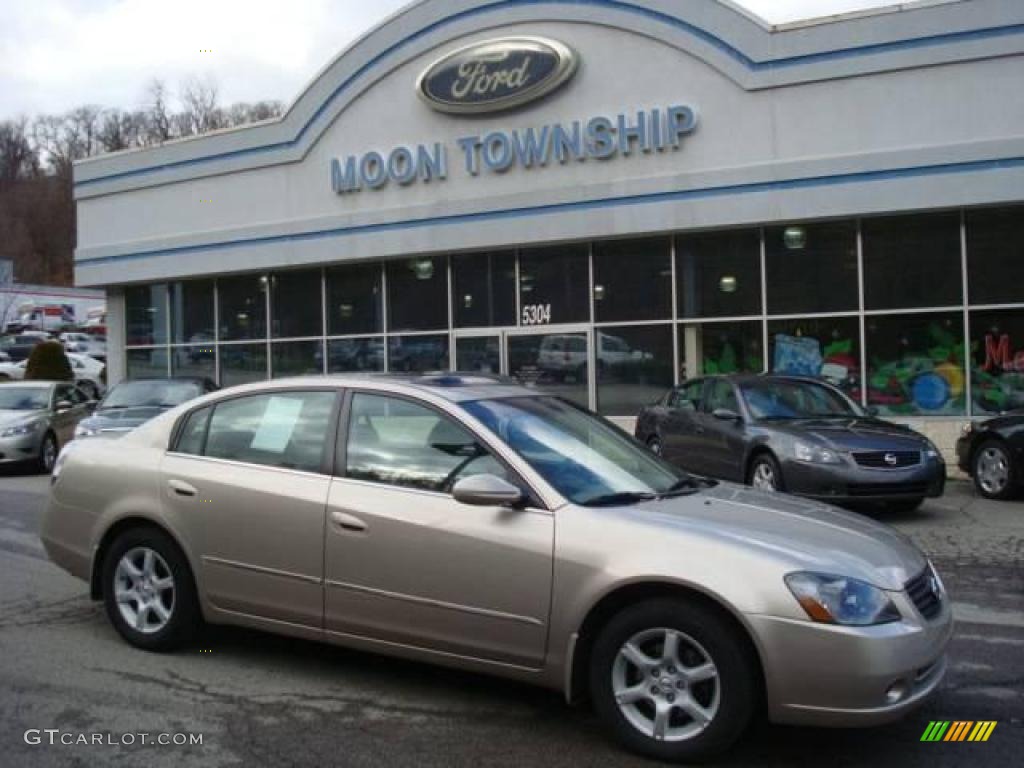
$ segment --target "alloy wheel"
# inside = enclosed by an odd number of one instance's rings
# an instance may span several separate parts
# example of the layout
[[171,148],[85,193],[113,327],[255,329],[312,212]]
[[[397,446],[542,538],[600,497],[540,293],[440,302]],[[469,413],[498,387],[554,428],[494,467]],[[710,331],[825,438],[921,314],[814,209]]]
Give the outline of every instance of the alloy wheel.
[[983,449],[979,455],[976,462],[975,476],[979,484],[986,493],[993,495],[1001,494],[1005,490],[1010,478],[1010,469],[1008,457],[1002,449],[996,446],[990,446]]
[[47,436],[44,440],[41,457],[44,471],[48,473],[52,472],[55,464],[58,452],[55,440],[52,436]]
[[166,561],[153,549],[143,546],[139,546],[128,550],[117,564],[114,579],[114,594],[120,614],[129,627],[143,634],[152,634],[160,631],[168,624],[173,613],[175,601],[175,585],[173,575]]
[[679,742],[694,738],[704,731],[717,715],[720,702],[720,686],[718,669],[707,651],[695,640],[684,632],[668,628],[652,628],[636,633],[621,646],[612,667],[612,691],[621,715],[639,732],[658,741]]
[[762,461],[757,463],[752,474],[752,486],[759,490],[773,492],[777,490],[777,480],[774,469],[767,461]]

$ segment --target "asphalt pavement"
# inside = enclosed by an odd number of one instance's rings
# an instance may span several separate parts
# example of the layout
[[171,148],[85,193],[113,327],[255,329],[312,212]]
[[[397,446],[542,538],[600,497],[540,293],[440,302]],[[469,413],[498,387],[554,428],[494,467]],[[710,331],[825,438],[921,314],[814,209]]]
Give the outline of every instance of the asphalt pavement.
[[[509,682],[244,630],[211,627],[189,650],[169,655],[148,654],[125,645],[107,622],[100,605],[88,600],[86,586],[47,561],[36,535],[48,479],[0,475],[0,766],[204,766],[538,766],[613,766],[653,765],[624,753],[610,743],[594,715],[585,708],[567,706],[557,694]],[[977,500],[966,483],[953,482],[946,496],[909,515],[873,514],[909,532],[934,559],[953,598],[957,624],[948,676],[935,699],[900,723],[868,730],[818,729],[757,725],[740,747],[716,763],[723,766],[1005,766],[1019,763],[1024,741],[1024,502],[996,503]],[[931,720],[998,721],[986,743],[921,743],[920,737]],[[201,734],[202,744],[142,744],[142,733],[149,740]],[[104,743],[81,743],[81,734]]]

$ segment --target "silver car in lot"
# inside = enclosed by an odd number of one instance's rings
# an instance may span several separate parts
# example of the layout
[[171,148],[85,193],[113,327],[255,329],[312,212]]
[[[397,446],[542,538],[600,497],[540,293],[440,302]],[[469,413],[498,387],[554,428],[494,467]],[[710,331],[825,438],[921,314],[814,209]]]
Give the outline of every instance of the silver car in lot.
[[47,473],[51,471],[58,456],[60,448],[73,439],[77,424],[89,415],[94,404],[86,393],[74,384],[66,382],[37,381],[0,382],[0,465],[34,463],[38,469]]
[[416,377],[358,376],[301,378],[248,385],[207,395],[157,417],[118,441],[83,441],[64,450],[55,468],[41,535],[50,558],[86,582],[123,638],[144,650],[167,650],[185,643],[201,621],[245,626],[509,677],[561,691],[570,701],[588,699],[624,746],[657,759],[686,760],[707,757],[733,745],[762,707],[774,722],[839,726],[871,725],[898,718],[930,696],[943,677],[952,622],[949,600],[932,565],[905,536],[870,519],[813,501],[694,478],[660,459],[612,424],[567,401],[486,377],[441,374]]

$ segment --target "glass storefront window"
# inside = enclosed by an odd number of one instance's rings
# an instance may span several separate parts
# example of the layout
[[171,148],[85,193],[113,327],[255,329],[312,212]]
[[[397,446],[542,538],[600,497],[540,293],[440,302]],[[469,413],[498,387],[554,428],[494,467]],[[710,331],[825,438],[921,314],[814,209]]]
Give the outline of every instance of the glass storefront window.
[[167,343],[167,284],[155,284],[154,285],[132,286],[125,289],[126,333],[126,346],[136,346],[162,344]]
[[448,283],[445,257],[417,257],[388,262],[386,266],[388,326],[388,331],[408,331],[446,329],[448,325]]
[[645,406],[662,396],[673,384],[672,326],[667,324],[654,326],[601,327],[595,330],[597,349],[597,403],[599,412],[605,415],[622,416],[634,416]]
[[321,375],[323,371],[323,342],[319,340],[304,341],[276,342],[271,345],[272,363],[271,367],[273,378],[306,375]]
[[589,404],[588,383],[589,367],[587,333],[554,333],[541,334],[510,335],[507,340],[509,373],[523,385],[561,396],[585,406]]
[[126,350],[126,371],[128,379],[159,378],[166,378],[168,374],[168,352],[166,348],[155,348],[151,349],[132,349]]
[[500,374],[501,365],[500,340],[498,336],[481,336],[479,337],[468,337],[456,339],[456,368],[460,371],[469,371],[490,374]]
[[519,321],[521,325],[542,325],[558,323],[590,322],[589,289],[589,247],[585,244],[522,250],[520,254],[520,316]]
[[455,326],[460,328],[504,326],[515,325],[515,253],[510,252],[478,253],[452,256],[453,312]]
[[220,364],[220,387],[226,387],[267,379],[267,352],[265,344],[232,344],[219,346]]
[[768,328],[770,370],[775,373],[820,377],[840,387],[855,401],[860,402],[861,392],[861,371],[859,318],[855,317],[818,318],[769,321]]
[[650,320],[669,320],[672,314],[670,241],[668,237],[601,242],[594,245],[594,302],[596,322],[620,322]]
[[215,341],[214,302],[214,286],[212,280],[199,280],[174,283],[170,285],[171,331],[171,342],[177,344],[211,344]]
[[971,304],[1024,303],[1024,206],[1002,208],[970,210],[965,213],[966,242],[969,294]]
[[703,233],[678,237],[676,241],[676,275],[680,317],[695,318],[758,315],[762,312],[760,254],[760,234],[758,230]]
[[319,336],[323,334],[321,287],[321,274],[319,270],[308,270],[275,274],[270,277],[271,289],[271,302],[272,336],[276,338],[289,338]]
[[794,314],[854,311],[859,309],[856,221],[822,222],[766,228],[765,236],[767,301],[769,314]]
[[449,369],[449,337],[446,333],[434,335],[419,335],[393,336],[388,339],[389,372],[415,372],[444,371]]
[[213,345],[206,345],[202,346],[176,347],[171,350],[172,376],[179,377],[192,377],[205,378],[212,381],[216,381],[215,358],[215,351]]
[[237,277],[223,278],[218,281],[220,340],[238,340],[261,339],[266,337],[266,291],[269,278],[259,275],[248,275]]
[[868,364],[868,405],[877,407],[881,414],[893,416],[908,415],[964,415],[965,391],[963,317],[961,313],[930,313],[926,314],[867,316],[866,321],[866,349]]
[[385,345],[383,337],[371,337],[367,338],[328,339],[328,373],[334,373],[369,371],[383,371],[385,363]]
[[947,306],[962,304],[962,286],[960,216],[958,212],[863,219],[862,223],[865,305],[867,310]]
[[1004,411],[1024,408],[1024,308],[1013,310],[972,311],[969,316],[972,357],[972,411],[973,415],[994,414]]
[[383,332],[382,269],[380,263],[372,263],[331,268],[326,271],[328,330],[329,335],[369,334]]
[[761,321],[733,321],[683,325],[679,327],[680,361],[680,380],[706,375],[741,373],[756,373],[764,370],[762,326]]

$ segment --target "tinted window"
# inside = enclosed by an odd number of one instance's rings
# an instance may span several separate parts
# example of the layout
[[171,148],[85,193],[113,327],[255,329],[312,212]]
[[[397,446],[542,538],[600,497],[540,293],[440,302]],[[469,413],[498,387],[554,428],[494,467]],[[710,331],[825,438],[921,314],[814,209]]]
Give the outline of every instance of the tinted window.
[[820,377],[841,388],[859,402],[861,385],[860,376],[860,330],[858,317],[834,317],[830,318],[812,318],[768,321],[770,371],[793,375]]
[[769,314],[791,314],[857,310],[859,306],[856,222],[829,222],[814,224],[803,224],[765,229],[766,274]]
[[189,414],[182,426],[175,449],[177,452],[195,455],[200,455],[202,452],[208,419],[212,411],[212,407],[206,407]]
[[447,493],[458,479],[479,474],[494,474],[504,478],[507,474],[503,467],[475,438],[471,433],[451,419],[429,408],[406,400],[384,396],[356,393],[352,400],[346,455],[346,477],[399,486]]
[[267,351],[266,344],[233,344],[231,345],[221,345],[219,349],[220,359],[220,384],[225,387],[250,382],[263,380],[267,379]]
[[456,351],[457,357],[456,366],[459,371],[470,371],[491,374],[499,374],[501,366],[500,349],[500,341],[498,336],[482,336],[476,337],[457,338],[456,343]]
[[214,341],[215,326],[214,319],[214,292],[213,281],[206,280],[173,283],[170,287],[171,318],[172,334],[171,339],[173,343],[209,344]]
[[218,283],[220,340],[260,339],[266,337],[266,291],[268,280],[267,276],[250,275],[245,276],[219,279]]
[[703,410],[708,413],[712,413],[717,409],[726,409],[738,413],[740,410],[737,398],[733,387],[729,381],[722,379],[711,381],[708,391],[707,397],[705,398]]
[[126,371],[128,378],[168,377],[168,352],[166,348],[159,349],[130,349],[126,351]]
[[704,380],[699,379],[687,383],[678,388],[669,402],[669,407],[685,410],[697,410],[701,403],[701,397],[704,386]]
[[677,239],[676,252],[677,263],[676,270],[679,310],[681,317],[715,317],[753,315],[761,313],[760,235],[757,229],[681,236]]
[[319,336],[323,334],[321,288],[321,274],[318,270],[279,273],[271,276],[272,336],[276,338],[286,338]]
[[344,266],[328,269],[326,273],[328,330],[329,335],[344,335],[383,332],[382,267],[378,264]]
[[602,327],[594,331],[598,346],[597,357],[597,385],[598,409],[603,414],[624,416],[634,415],[643,407],[657,400],[664,390],[672,384],[672,326],[666,325]]
[[124,295],[125,301],[126,345],[140,345],[161,344],[167,342],[167,287],[165,283],[145,286],[134,286],[125,289]]
[[744,398],[754,418],[761,419],[785,419],[826,417],[841,417],[845,418],[859,414],[856,408],[839,394],[824,386],[815,383],[772,379],[765,379],[757,381],[744,382],[741,386]]
[[448,327],[448,295],[446,261],[445,257],[419,257],[390,262],[386,265],[389,331],[411,331],[444,329]]
[[447,370],[449,366],[449,335],[421,335],[393,336],[388,339],[389,370],[397,372],[418,372]]
[[379,337],[371,338],[357,338],[328,340],[328,373],[360,371],[384,371],[385,347],[383,338]]
[[205,451],[206,456],[277,467],[315,472],[320,471],[335,397],[334,392],[286,392],[242,397],[217,404],[211,417]]
[[587,339],[585,334],[561,334],[509,336],[507,343],[508,353],[508,373],[522,384],[566,397],[584,405],[588,403],[588,381],[589,369]]
[[467,254],[452,257],[453,300],[453,314],[456,327],[477,327],[515,325],[515,256],[513,252],[492,253]]
[[272,344],[272,372],[274,378],[278,378],[299,375],[319,375],[323,373],[323,341],[307,341],[276,342]]
[[157,406],[170,407],[181,404],[203,393],[198,383],[155,379],[149,380],[123,382],[113,387],[105,396],[100,407],[105,408],[155,407]]
[[587,245],[573,245],[548,248],[522,250],[520,254],[520,323],[528,325],[590,321],[589,294],[589,254]]
[[974,210],[965,212],[969,293],[971,304],[1019,303],[1024,299],[1024,207],[1020,207]]
[[862,223],[865,299],[866,309],[882,309],[956,305],[962,304],[962,286],[960,216],[955,212],[949,213],[865,219]]
[[670,241],[667,237],[638,240],[602,242],[594,245],[594,288],[595,318],[596,322],[665,319],[671,318],[671,276]]
[[716,322],[682,326],[679,331],[680,359],[683,365],[683,378],[703,375],[760,372],[764,369],[762,326],[761,321],[739,321],[735,322]]

